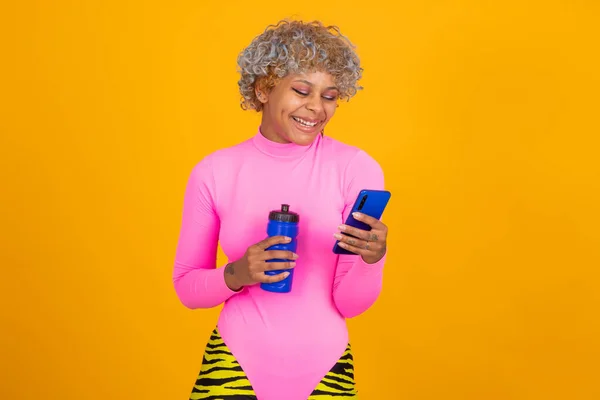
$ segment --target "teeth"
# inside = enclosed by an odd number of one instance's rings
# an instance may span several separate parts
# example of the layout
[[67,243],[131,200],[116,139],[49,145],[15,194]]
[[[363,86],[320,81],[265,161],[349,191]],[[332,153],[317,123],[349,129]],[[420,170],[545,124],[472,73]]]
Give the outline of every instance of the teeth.
[[316,122],[309,122],[297,117],[294,117],[292,118],[301,124],[308,127],[313,127],[318,123]]

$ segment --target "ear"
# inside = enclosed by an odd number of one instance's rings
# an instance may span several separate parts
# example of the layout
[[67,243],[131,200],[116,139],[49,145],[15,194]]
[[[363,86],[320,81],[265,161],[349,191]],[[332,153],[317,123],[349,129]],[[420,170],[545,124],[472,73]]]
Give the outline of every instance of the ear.
[[260,87],[261,86],[256,86],[255,89],[255,94],[257,98],[260,102],[264,104],[266,103],[268,99],[268,95],[267,91]]

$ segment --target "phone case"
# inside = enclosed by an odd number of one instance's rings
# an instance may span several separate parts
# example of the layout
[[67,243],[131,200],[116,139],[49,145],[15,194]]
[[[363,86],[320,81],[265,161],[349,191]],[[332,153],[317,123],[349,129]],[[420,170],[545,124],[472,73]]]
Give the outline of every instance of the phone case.
[[[371,231],[371,227],[364,223],[355,219],[351,214],[358,211],[358,212],[380,219],[388,203],[391,196],[390,192],[386,190],[373,190],[363,189],[359,194],[345,223],[347,225],[363,230]],[[339,241],[336,242],[332,251],[336,254],[356,255],[356,254],[343,248],[338,245]],[[341,233],[348,236],[353,236],[342,232]]]

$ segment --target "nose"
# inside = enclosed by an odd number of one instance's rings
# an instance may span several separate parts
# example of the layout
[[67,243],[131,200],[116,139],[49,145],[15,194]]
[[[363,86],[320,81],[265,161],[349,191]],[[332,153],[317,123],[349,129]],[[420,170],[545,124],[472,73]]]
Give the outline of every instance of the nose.
[[317,94],[314,94],[307,98],[306,108],[311,111],[312,111],[317,114],[319,114],[323,109],[323,105],[321,97]]

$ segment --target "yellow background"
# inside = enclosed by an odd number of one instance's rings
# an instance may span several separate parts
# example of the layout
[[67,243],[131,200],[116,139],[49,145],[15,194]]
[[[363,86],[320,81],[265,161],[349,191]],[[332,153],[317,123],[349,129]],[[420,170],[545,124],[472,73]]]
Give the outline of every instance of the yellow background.
[[382,3],[337,1],[217,1],[5,1],[1,7],[0,157],[2,274],[1,399],[186,399],[199,368],[206,337],[216,321],[218,309],[191,311],[179,304],[170,281],[185,182],[192,166],[206,154],[254,135],[259,115],[240,110],[235,56],[266,25],[291,16],[337,24],[357,45],[365,67],[364,92],[340,108],[326,133],[370,152],[383,165],[393,200],[384,218],[390,228],[390,252],[381,299],[369,312],[349,322],[362,399],[455,400],[600,399],[600,230],[599,100],[599,3],[593,0],[535,1],[399,1]]

